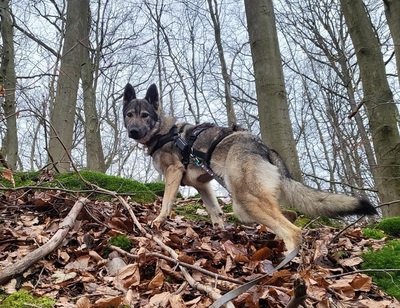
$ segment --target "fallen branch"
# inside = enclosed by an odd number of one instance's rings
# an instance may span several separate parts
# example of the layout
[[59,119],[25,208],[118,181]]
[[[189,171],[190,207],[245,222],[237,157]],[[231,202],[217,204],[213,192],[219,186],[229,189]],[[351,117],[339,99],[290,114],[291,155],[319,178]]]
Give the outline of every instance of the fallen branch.
[[4,284],[10,280],[16,275],[22,273],[32,265],[50,253],[58,247],[62,242],[70,230],[74,227],[76,219],[79,213],[88,200],[85,198],[79,198],[75,203],[68,215],[64,219],[62,223],[60,223],[58,231],[54,235],[49,241],[24,257],[20,260],[10,266],[7,267],[0,271],[0,285]]

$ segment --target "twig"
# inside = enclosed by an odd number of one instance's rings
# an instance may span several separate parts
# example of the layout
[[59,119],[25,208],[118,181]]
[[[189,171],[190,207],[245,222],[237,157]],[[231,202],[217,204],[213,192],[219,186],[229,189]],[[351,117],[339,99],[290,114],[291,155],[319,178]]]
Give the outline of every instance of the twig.
[[364,270],[357,270],[345,273],[334,275],[328,276],[324,278],[327,279],[333,279],[345,276],[350,275],[361,273],[376,272],[387,272],[400,271],[400,269],[366,269]]
[[60,224],[58,230],[50,240],[40,247],[27,255],[15,263],[9,266],[4,268],[0,273],[0,285],[2,285],[10,280],[15,275],[23,272],[39,260],[51,252],[59,246],[62,242],[68,233],[70,229],[72,229],[75,224],[76,219],[79,213],[87,201],[87,198],[79,198],[74,205],[69,213]]
[[[159,253],[155,253],[154,252],[146,254],[146,256],[151,257],[155,257],[163,259],[176,264],[177,265],[181,265],[187,268],[197,271],[214,278],[237,284],[243,284],[243,281],[242,281],[228,277],[209,271],[198,266],[192,265],[185,262],[180,261]],[[137,255],[132,254],[118,247],[114,246],[110,246],[110,248],[114,250],[123,255],[125,255],[131,258],[135,258],[136,259],[140,257]]]

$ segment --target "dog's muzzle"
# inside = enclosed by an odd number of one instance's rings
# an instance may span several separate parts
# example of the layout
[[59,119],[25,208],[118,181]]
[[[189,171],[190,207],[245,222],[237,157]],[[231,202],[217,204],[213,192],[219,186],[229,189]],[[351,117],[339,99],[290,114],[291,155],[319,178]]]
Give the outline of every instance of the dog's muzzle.
[[143,137],[143,133],[141,131],[138,127],[133,127],[129,129],[129,133],[128,133],[130,138],[135,139],[141,139]]

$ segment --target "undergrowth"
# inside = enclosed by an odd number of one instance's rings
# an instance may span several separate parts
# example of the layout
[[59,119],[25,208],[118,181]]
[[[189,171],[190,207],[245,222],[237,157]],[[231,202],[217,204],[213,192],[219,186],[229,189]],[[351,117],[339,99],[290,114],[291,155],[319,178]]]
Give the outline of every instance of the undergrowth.
[[[362,269],[374,269],[383,270],[385,271],[373,272],[369,273],[375,283],[388,294],[397,298],[400,299],[400,271],[397,270],[400,269],[400,240],[393,240],[386,243],[388,244],[378,251],[371,251],[363,254],[364,263],[362,265]],[[398,269],[393,271],[394,270],[390,271],[390,269]]]
[[26,291],[20,291],[7,296],[0,304],[0,308],[20,308],[33,307],[50,308],[54,307],[57,300],[46,297],[36,297],[32,295]]

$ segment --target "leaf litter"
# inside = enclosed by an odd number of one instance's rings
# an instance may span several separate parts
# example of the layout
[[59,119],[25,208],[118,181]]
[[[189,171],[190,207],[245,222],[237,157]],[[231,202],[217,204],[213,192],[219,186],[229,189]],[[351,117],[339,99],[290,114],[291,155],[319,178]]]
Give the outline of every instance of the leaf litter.
[[[129,203],[138,220],[147,232],[156,234],[161,241],[179,256],[173,259],[159,244],[136,227],[126,208],[117,200],[107,201],[89,200],[79,215],[74,226],[59,246],[22,273],[16,273],[12,279],[2,286],[4,293],[11,293],[24,289],[37,296],[46,296],[57,299],[56,307],[91,307],[95,308],[127,306],[132,307],[208,307],[214,302],[207,293],[192,287],[179,265],[183,265],[197,285],[205,285],[223,294],[240,285],[259,277],[274,268],[284,257],[284,244],[265,226],[246,226],[227,223],[225,230],[214,230],[208,221],[188,221],[177,215],[158,230],[151,229],[147,224],[161,209],[161,200],[148,204]],[[306,284],[308,297],[305,303],[309,307],[400,307],[399,302],[387,296],[373,284],[371,278],[359,270],[362,253],[372,248],[379,249],[386,241],[363,238],[360,228],[349,228],[338,236],[339,229],[323,226],[314,229],[303,230],[304,243],[300,253],[288,265],[266,278],[263,282],[237,297],[232,303],[237,307],[286,307],[294,293],[294,281],[299,278]],[[0,200],[0,272],[34,251],[50,239],[78,197],[58,190],[34,191],[29,189],[7,190]],[[129,253],[108,244],[110,237],[125,234],[132,243],[132,248]],[[187,199],[186,204],[198,201]]]

